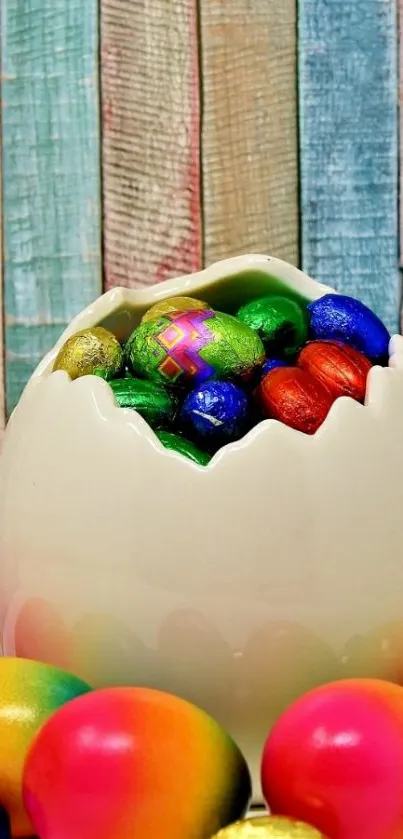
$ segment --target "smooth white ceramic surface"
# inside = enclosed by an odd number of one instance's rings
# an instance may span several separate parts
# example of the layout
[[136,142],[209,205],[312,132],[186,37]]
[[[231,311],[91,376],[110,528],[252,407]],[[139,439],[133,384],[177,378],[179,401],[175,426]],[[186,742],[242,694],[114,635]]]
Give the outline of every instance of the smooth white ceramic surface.
[[50,373],[62,340],[80,328],[101,323],[111,327],[124,339],[152,303],[177,293],[198,296],[216,305],[238,293],[246,270],[254,295],[284,283],[289,292],[314,300],[328,290],[285,263],[263,256],[248,256],[216,264],[204,272],[141,291],[115,290],[106,294],[77,317],[32,377],[8,426],[0,461],[0,533],[3,642],[5,653],[36,656],[67,666],[98,684],[134,682],[167,688],[199,703],[229,728],[248,756],[255,778],[264,737],[273,719],[290,699],[317,683],[344,675],[395,675],[394,658],[382,653],[383,638],[403,649],[403,563],[402,559],[403,459],[403,337],[392,338],[389,368],[371,369],[365,407],[345,398],[337,400],[325,422],[312,438],[270,420],[261,424],[239,442],[221,450],[204,469],[163,448],[148,425],[135,412],[117,407],[108,384],[92,376],[71,382],[65,372]]

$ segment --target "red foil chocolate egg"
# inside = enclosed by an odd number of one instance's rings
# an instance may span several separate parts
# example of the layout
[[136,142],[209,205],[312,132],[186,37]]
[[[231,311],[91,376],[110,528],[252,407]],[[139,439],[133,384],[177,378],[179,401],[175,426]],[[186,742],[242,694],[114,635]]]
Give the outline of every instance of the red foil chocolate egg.
[[348,396],[363,403],[365,397],[367,376],[372,365],[367,357],[352,347],[337,342],[323,341],[312,341],[301,352],[297,362],[299,367],[311,374],[323,384],[335,397]]
[[276,419],[293,428],[308,434],[314,434],[326,417],[335,397],[310,373],[297,367],[275,368],[263,378],[257,390],[257,397],[262,411],[266,417]]

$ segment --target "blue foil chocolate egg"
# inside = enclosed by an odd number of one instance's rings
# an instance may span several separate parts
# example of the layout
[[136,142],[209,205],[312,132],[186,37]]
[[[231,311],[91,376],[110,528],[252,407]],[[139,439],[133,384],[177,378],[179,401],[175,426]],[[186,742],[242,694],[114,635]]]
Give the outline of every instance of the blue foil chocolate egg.
[[188,436],[207,450],[214,451],[226,444],[242,437],[248,427],[248,398],[242,389],[229,382],[210,381],[189,392],[182,405],[179,416],[179,423]]
[[307,308],[310,316],[310,331],[311,337],[317,340],[331,340],[350,345],[370,358],[373,362],[383,363],[387,360],[390,335],[388,331],[377,315],[361,302],[349,296],[330,293],[309,304]]
[[262,370],[262,378],[269,372],[274,369],[278,367],[285,367],[289,365],[283,360],[275,358],[268,358],[263,365]]

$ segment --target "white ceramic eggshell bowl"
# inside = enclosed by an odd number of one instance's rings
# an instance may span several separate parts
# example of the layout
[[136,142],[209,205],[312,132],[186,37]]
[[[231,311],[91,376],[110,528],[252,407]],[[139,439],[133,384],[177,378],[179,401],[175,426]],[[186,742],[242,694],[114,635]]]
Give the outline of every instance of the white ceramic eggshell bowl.
[[[337,399],[321,429],[311,438],[272,420],[261,423],[242,440],[219,451],[206,469],[164,449],[146,422],[132,410],[117,408],[109,385],[95,376],[71,381],[65,372],[50,373],[60,345],[77,330],[102,323],[126,338],[147,308],[157,301],[176,294],[198,296],[216,306],[222,293],[229,295],[245,271],[259,272],[260,295],[279,284],[310,301],[329,291],[293,267],[270,257],[249,255],[219,263],[202,272],[139,291],[119,289],[106,293],[76,318],[33,375],[7,427],[0,463],[0,511],[1,591],[4,653],[12,655],[40,651],[45,659],[69,666],[98,685],[117,683],[149,684],[178,692],[203,706],[231,731],[248,757],[255,779],[255,799],[259,801],[258,768],[261,745],[274,716],[297,693],[337,675],[344,647],[351,638],[403,617],[402,511],[403,507],[403,337],[395,336],[391,341],[389,368],[371,369],[365,407],[348,398]],[[38,609],[21,647],[19,617],[28,602]],[[57,618],[54,631],[51,620],[46,634],[47,610]]]

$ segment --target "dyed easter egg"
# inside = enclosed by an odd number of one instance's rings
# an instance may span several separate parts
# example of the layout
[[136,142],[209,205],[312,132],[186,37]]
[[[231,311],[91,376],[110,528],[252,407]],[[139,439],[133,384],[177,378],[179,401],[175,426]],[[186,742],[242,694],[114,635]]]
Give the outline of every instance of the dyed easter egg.
[[287,362],[283,360],[276,358],[268,358],[264,363],[262,369],[262,377],[272,370],[278,367],[284,367],[288,366]]
[[315,826],[333,839],[395,839],[403,835],[403,689],[388,682],[356,679],[332,683],[310,692],[293,704],[277,721],[266,742],[262,758],[261,777],[264,796],[272,812],[303,820]]
[[323,384],[335,397],[348,396],[362,403],[365,398],[367,377],[372,365],[368,358],[350,346],[334,342],[318,341],[313,341],[303,348],[298,359],[298,366],[311,374]]
[[132,377],[128,377],[113,380],[109,383],[119,407],[135,409],[153,428],[172,422],[176,408],[176,400],[166,389],[152,382]]
[[123,369],[124,354],[122,348],[117,339],[112,333],[102,327],[95,327],[85,329],[68,338],[58,354],[54,363],[53,371],[62,370],[66,371],[72,380],[87,375],[94,375],[109,380],[120,375]]
[[183,403],[179,413],[179,422],[187,435],[211,451],[215,451],[222,446],[243,436],[248,426],[248,398],[242,389],[232,383],[211,381],[204,383],[189,393]]
[[327,839],[324,835],[314,828],[305,823],[284,817],[278,816],[263,816],[237,822],[220,830],[212,839]]
[[297,367],[275,368],[263,378],[256,392],[257,398],[261,409],[266,417],[279,420],[293,428],[308,434],[314,434],[326,417],[334,400],[334,396],[311,374]]
[[178,434],[166,431],[159,431],[156,435],[164,447],[172,451],[175,451],[180,454],[201,466],[205,466],[211,461],[211,456],[197,447],[190,441]]
[[198,708],[169,694],[144,688],[111,688],[95,692],[70,703],[53,716],[39,733],[27,759],[24,776],[24,799],[37,833],[43,839],[126,839],[136,837],[163,837],[167,839],[203,839],[245,813],[250,798],[250,778],[246,763],[237,746],[215,721]]
[[207,303],[194,298],[183,296],[178,296],[176,297],[168,298],[160,301],[155,304],[143,315],[141,322],[144,322],[158,318],[168,313],[179,311],[183,312],[184,311],[196,310],[209,308]]
[[23,803],[22,794],[22,778],[25,759],[32,742],[39,728],[55,710],[68,701],[89,691],[90,687],[84,682],[62,670],[44,664],[23,659],[11,658],[0,658],[0,800],[9,816],[13,838],[31,836],[34,832]]
[[377,315],[361,302],[349,296],[329,293],[308,305],[310,321],[310,333],[312,338],[320,340],[329,340],[342,342],[350,345],[367,356],[374,362],[383,362],[387,361],[390,336],[388,331]]
[[127,361],[135,374],[163,384],[196,386],[209,379],[243,377],[250,375],[264,362],[264,349],[259,337],[253,330],[232,316],[208,309],[179,312],[171,312],[159,318],[142,323],[131,335],[126,346]]
[[308,318],[306,310],[296,302],[288,298],[280,296],[268,296],[253,300],[240,307],[237,313],[239,319],[258,333],[264,344],[267,351],[274,354],[279,351],[286,356],[294,355],[306,340],[308,333]]

